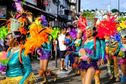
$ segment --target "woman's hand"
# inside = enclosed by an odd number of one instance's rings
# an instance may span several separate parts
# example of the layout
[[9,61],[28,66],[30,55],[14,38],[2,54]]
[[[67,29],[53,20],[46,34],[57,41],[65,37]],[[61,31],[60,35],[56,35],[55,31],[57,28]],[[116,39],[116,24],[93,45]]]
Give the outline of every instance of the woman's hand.
[[80,63],[80,62],[84,60],[80,57],[78,62]]
[[102,66],[104,63],[104,59],[100,59],[102,60],[100,61]]
[[87,63],[90,64],[91,62],[91,58],[88,57],[87,59]]
[[42,55],[39,50],[37,50],[37,53],[40,57]]

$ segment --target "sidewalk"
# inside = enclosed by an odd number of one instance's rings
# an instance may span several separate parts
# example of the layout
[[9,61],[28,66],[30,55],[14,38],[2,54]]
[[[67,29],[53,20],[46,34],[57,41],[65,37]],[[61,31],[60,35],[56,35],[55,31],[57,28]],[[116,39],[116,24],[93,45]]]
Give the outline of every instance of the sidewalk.
[[[53,71],[57,70],[58,68],[55,67],[55,60],[50,60],[48,65],[48,69],[49,69]],[[32,68],[35,73],[37,73],[39,69],[39,63],[40,65],[39,61],[34,61],[36,62],[32,62]],[[59,60],[57,60],[58,66],[59,68]]]

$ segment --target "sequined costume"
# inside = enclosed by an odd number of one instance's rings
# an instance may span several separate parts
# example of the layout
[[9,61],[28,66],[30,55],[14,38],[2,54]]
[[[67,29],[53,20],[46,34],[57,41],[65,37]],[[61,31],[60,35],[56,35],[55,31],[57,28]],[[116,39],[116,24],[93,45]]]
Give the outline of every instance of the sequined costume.
[[7,55],[7,57],[11,56],[11,57],[8,62],[7,66],[6,75],[6,79],[0,81],[0,84],[28,84],[28,82],[32,81],[34,78],[34,76],[32,72],[32,66],[31,65],[29,56],[25,56],[24,53],[24,51],[22,51],[21,55],[20,55],[22,60],[22,64],[19,60],[20,49],[19,51],[19,49],[17,50],[12,53],[12,51],[10,50]]
[[[120,48],[119,56],[122,58],[119,60],[119,64],[121,64],[122,66],[122,64],[126,65],[126,44],[122,44]],[[126,75],[122,74],[121,79],[121,83],[126,83]]]
[[118,65],[117,61],[117,57],[120,50],[120,43],[119,43],[113,39],[109,39],[111,40],[106,40],[106,52],[107,60],[108,74],[110,75],[110,79],[114,77],[115,76],[118,80],[119,74]]
[[79,67],[82,71],[83,70],[90,68],[88,67],[95,67],[93,68],[98,69],[97,62],[97,61],[100,57],[100,44],[98,40],[96,40],[96,49],[94,45],[95,45],[95,42],[93,38],[92,40],[85,42],[83,46],[81,47],[84,48],[86,52],[86,57],[87,55],[90,59],[91,57],[91,62],[89,63],[86,61],[81,61]]
[[119,56],[121,57],[120,64],[126,64],[126,44],[122,44],[120,49]]
[[41,53],[40,58],[40,60],[49,59],[51,55],[51,44],[49,43],[44,43],[42,46],[42,48],[39,48],[37,51]]

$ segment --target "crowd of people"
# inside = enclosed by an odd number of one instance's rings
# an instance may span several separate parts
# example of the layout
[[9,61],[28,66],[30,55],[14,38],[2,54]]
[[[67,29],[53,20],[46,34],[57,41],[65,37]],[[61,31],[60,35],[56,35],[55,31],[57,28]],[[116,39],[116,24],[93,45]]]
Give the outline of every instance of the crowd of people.
[[108,13],[104,15],[106,17],[102,18],[98,16],[98,18],[92,16],[95,14],[89,13],[85,14],[81,14],[79,18],[70,25],[61,27],[62,28],[56,27],[52,28],[48,23],[45,16],[43,14],[39,17],[33,19],[33,15],[29,12],[24,11],[22,12],[18,12],[14,15],[8,20],[7,20],[5,25],[0,28],[0,73],[6,75],[6,79],[0,80],[0,84],[33,84],[36,80],[36,78],[32,70],[30,59],[34,55],[39,57],[40,63],[40,68],[38,71],[39,76],[43,78],[42,84],[47,83],[47,77],[50,73],[54,75],[54,80],[56,80],[56,74],[52,73],[48,68],[48,63],[51,56],[53,54],[52,51],[57,51],[60,59],[60,70],[64,71],[68,71],[71,67],[74,70],[77,75],[81,75],[82,80],[82,84],[91,84],[94,77],[95,81],[95,84],[100,84],[100,73],[100,69],[99,67],[106,64],[109,77],[111,79],[115,78],[115,81],[120,81],[120,82],[125,84],[126,82],[126,21],[125,17],[119,17],[119,16]]

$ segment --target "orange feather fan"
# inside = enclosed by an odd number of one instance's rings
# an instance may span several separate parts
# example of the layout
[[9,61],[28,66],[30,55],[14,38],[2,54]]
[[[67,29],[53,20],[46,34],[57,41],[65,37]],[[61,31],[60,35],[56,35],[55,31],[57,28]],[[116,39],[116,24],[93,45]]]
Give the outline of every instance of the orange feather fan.
[[33,52],[35,49],[35,48],[39,47],[44,43],[48,41],[48,34],[52,33],[51,32],[51,29],[49,28],[42,28],[42,26],[41,25],[36,23],[32,23],[30,27],[29,33],[30,31],[30,36],[31,37],[27,38],[25,45],[24,43],[25,51],[25,53],[26,55]]

